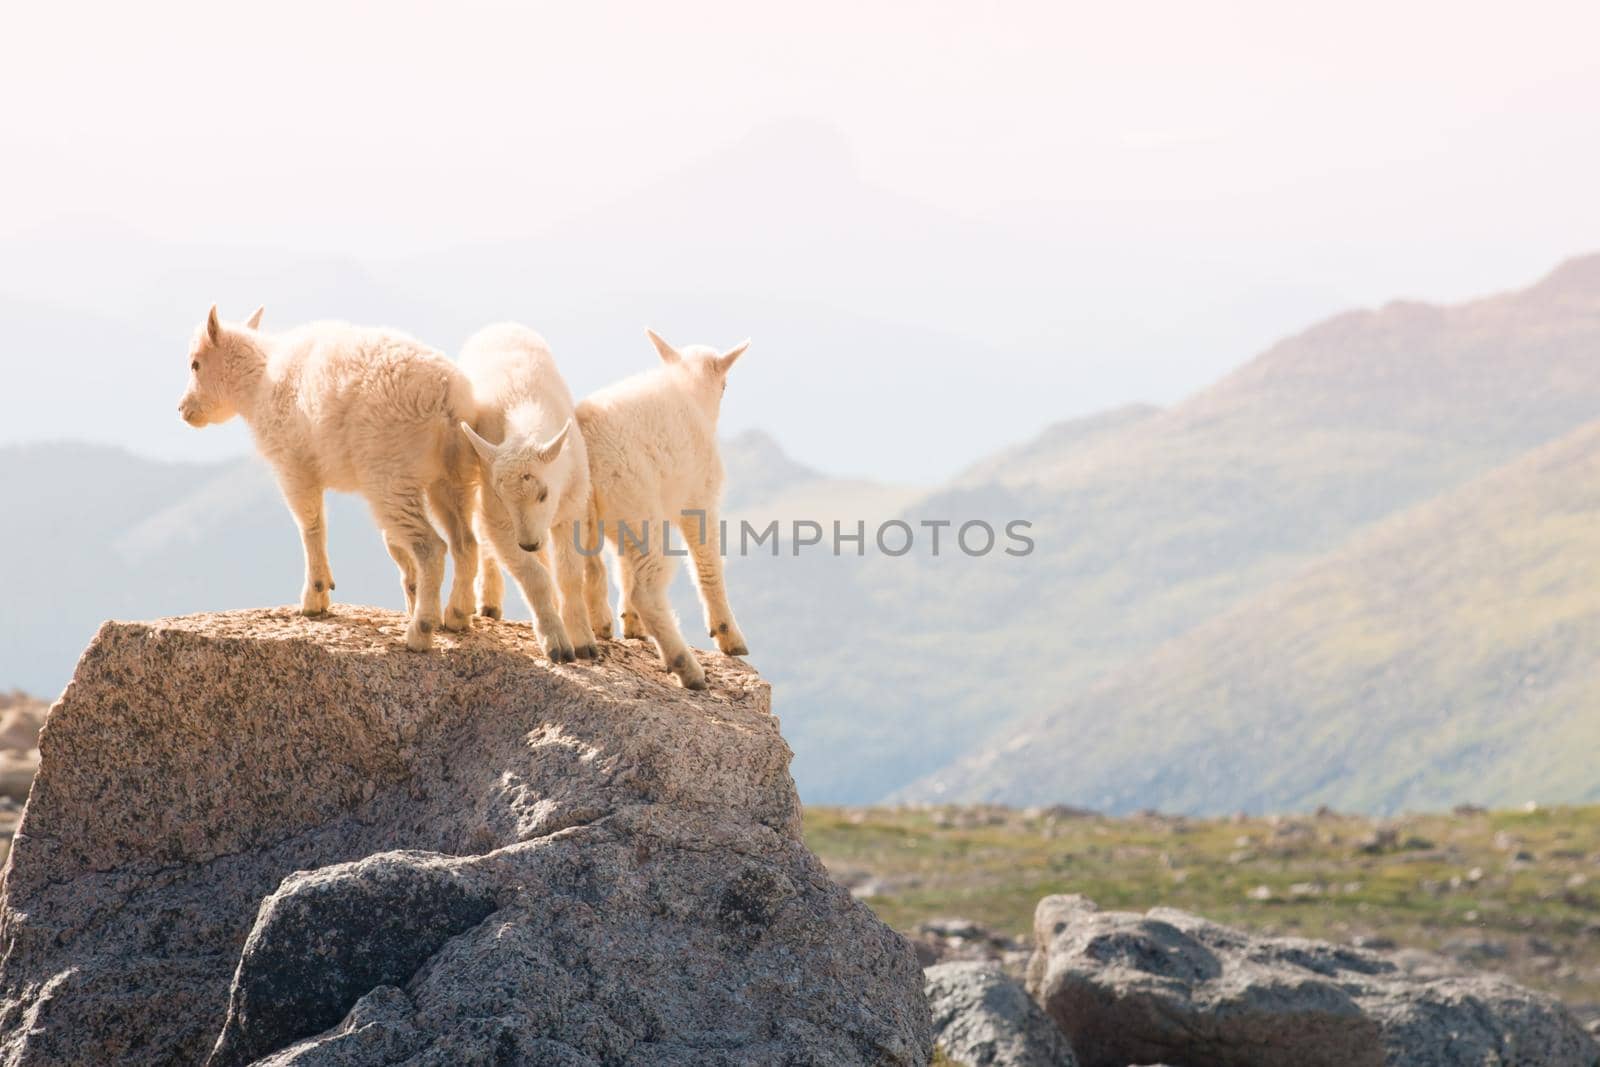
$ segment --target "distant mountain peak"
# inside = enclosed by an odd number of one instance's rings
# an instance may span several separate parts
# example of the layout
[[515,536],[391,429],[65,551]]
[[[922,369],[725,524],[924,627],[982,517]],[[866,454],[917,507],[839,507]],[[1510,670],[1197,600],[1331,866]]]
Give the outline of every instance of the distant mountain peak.
[[822,477],[821,473],[792,459],[777,440],[767,431],[752,426],[725,439],[723,446],[725,452],[735,452],[741,455],[788,466],[808,477]]
[[1559,292],[1563,293],[1580,292],[1588,295],[1600,297],[1600,252],[1593,252],[1572,257],[1559,264],[1533,287],[1534,292]]
[[725,439],[721,448],[727,479],[726,503],[731,505],[765,497],[795,485],[824,478],[821,472],[798,462],[788,455],[776,439],[762,429],[750,428]]

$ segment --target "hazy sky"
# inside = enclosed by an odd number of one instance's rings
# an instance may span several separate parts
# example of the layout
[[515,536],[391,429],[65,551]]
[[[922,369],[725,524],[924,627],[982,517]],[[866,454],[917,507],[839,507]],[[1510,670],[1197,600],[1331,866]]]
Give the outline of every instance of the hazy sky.
[[[1128,399],[1173,400],[1317,316],[1398,296],[1450,300],[1527,283],[1566,256],[1600,247],[1600,8],[1590,3],[1283,3],[1200,4],[355,4],[8,4],[0,47],[1,243],[124,226],[162,240],[281,248],[381,265],[479,241],[529,237],[587,218],[718,155],[776,119],[837,133],[861,183],[980,233],[1003,233],[1048,247],[1061,280],[1028,297],[1040,320],[1008,306],[992,330],[1002,347],[1038,336],[1034,359],[1052,367],[1050,402],[973,426],[975,450],[1026,434],[1040,422]],[[945,319],[945,293],[888,317],[970,337],[990,329]],[[955,450],[924,466],[888,464],[886,474],[927,479],[947,472]],[[732,310],[713,338],[731,343],[747,333]],[[76,294],[60,291],[49,302],[73,308]]]

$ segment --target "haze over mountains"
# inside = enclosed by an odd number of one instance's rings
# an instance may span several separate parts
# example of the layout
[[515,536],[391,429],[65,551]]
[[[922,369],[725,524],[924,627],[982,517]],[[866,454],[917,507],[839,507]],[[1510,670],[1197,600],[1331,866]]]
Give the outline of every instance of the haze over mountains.
[[[1136,405],[1054,425],[1023,445],[949,464],[963,472],[930,492],[824,476],[784,455],[767,436],[734,436],[728,446],[730,516],[882,521],[1031,519],[1037,550],[1024,558],[918,550],[903,558],[810,551],[729,559],[730,592],[796,754],[794,772],[807,802],[982,798],[1208,811],[1334,804],[1377,810],[1468,800],[1499,803],[1600,797],[1579,763],[1594,751],[1593,630],[1595,431],[1582,429],[1600,410],[1600,256],[1570,261],[1528,289],[1445,308],[1405,302],[1340,315],[1283,341],[1207,389],[1165,410]],[[99,619],[286,602],[299,590],[300,552],[291,521],[257,461],[173,465],[79,445],[0,449],[0,493],[42,506],[0,531],[0,549],[20,561],[10,608],[0,618],[0,684],[52,693]],[[396,578],[358,501],[332,497],[332,558],[342,600],[394,605]],[[676,592],[685,620],[699,622],[687,581]],[[82,342],[116,344],[85,324]]]
[[[323,317],[392,325],[450,351],[485,323],[510,318],[532,324],[549,338],[574,391],[581,394],[649,366],[655,357],[642,331],[651,325],[676,343],[754,341],[727,409],[727,432],[759,426],[805,461],[841,475],[933,483],[1033,427],[1123,396],[1149,394],[1151,381],[1198,382],[1244,336],[1259,337],[1293,312],[1241,316],[1202,306],[1174,308],[1209,350],[1149,358],[1166,325],[1104,322],[1104,310],[1055,297],[1082,284],[1085,267],[1062,262],[1059,236],[1030,228],[980,224],[880,188],[861,177],[851,144],[824,122],[789,120],[766,123],[721,149],[594,210],[546,224],[510,217],[505,230],[528,235],[379,261],[315,255],[288,248],[171,242],[95,217],[53,222],[5,241],[0,263],[0,345],[19,354],[15,393],[0,397],[0,443],[69,438],[113,443],[161,458],[223,458],[249,449],[238,427],[195,434],[171,415],[185,373],[184,344],[212,301],[237,318],[264,302],[269,330]],[[65,426],[63,412],[22,397],[81,396]],[[1130,279],[1135,266],[1102,258],[1094,270]],[[1303,294],[1282,299],[1292,309],[1312,301]],[[1182,265],[1144,265],[1139,270],[1180,270]]]

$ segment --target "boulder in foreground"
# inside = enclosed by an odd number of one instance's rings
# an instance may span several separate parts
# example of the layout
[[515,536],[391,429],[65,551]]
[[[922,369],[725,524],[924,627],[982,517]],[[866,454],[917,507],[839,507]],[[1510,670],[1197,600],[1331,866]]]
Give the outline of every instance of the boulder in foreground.
[[938,964],[925,969],[926,990],[933,1019],[935,1039],[948,1057],[968,1067],[1076,1067],[1076,1060],[1065,1036],[1031,998],[1023,987],[993,963],[965,961]]
[[766,684],[739,662],[707,656],[710,691],[690,694],[669,681],[642,644],[608,643],[602,663],[555,666],[541,658],[528,626],[488,621],[420,656],[398,646],[406,619],[391,613],[347,607],[313,621],[286,610],[227,613],[102,627],[41,734],[42,761],[6,872],[0,927],[0,1060],[15,1065],[139,1062],[312,1064],[453,1063],[625,1064],[924,1063],[932,1048],[921,974],[911,948],[829,878],[799,839],[800,811]]
[[1028,988],[1068,1037],[1083,1067],[1160,1063],[1180,1067],[1537,1067],[1595,1067],[1600,1048],[1558,1002],[1492,975],[1417,977],[1375,953],[1310,940],[1256,937],[1173,909],[1157,908],[1146,914],[1102,912],[1081,896],[1044,897],[1035,913],[1036,948],[1029,965]]

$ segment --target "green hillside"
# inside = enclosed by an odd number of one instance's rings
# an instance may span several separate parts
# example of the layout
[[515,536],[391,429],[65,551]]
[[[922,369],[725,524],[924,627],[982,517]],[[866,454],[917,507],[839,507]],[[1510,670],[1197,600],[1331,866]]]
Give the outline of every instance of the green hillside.
[[1595,422],[1438,500],[1394,517],[1308,569],[1107,677],[1044,714],[1028,717],[983,750],[906,791],[909,796],[1079,803],[1114,811],[1147,806],[1196,812],[1304,810],[1319,805],[1378,812],[1442,807],[1461,800],[1504,806],[1531,799],[1571,802],[1600,799],[1595,757],[1600,753],[1600,422]]
[[[818,627],[814,642],[793,642],[776,664],[756,660],[778,682],[778,705],[797,751],[796,776],[814,801],[874,800],[961,757],[1017,720],[1057,706],[1124,664],[1142,664],[1154,649],[1217,616],[1343,545],[1362,529],[1467,482],[1580,426],[1600,408],[1600,256],[1570,262],[1531,288],[1448,308],[1405,303],[1342,315],[1278,344],[1208,390],[1158,413],[1141,412],[1107,433],[1064,433],[1054,456],[1024,448],[1017,462],[1038,475],[1014,480],[987,463],[988,483],[962,482],[908,507],[906,518],[1030,518],[1039,549],[1029,558],[870,559],[833,584],[808,583],[809,609],[778,579],[738,584],[770,618],[790,619],[803,610],[872,624]],[[961,796],[1008,788],[963,775]]]
[[928,808],[806,809],[804,837],[835,877],[850,885],[881,918],[912,938],[925,921],[960,917],[1028,946],[1035,906],[1044,895],[1081,892],[1108,909],[1178,908],[1264,934],[1442,953],[1463,966],[1497,971],[1566,1000],[1585,1020],[1600,1020],[1600,807],[1443,813],[1383,821],[1327,812],[1297,817],[1197,819],[1155,814],[1113,818],[1066,810],[943,806]]

